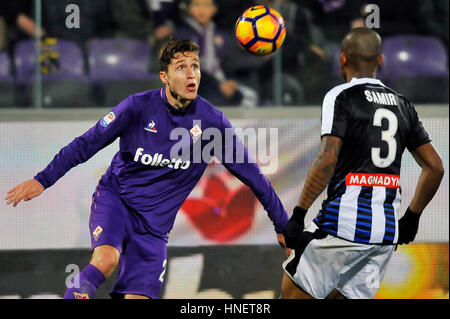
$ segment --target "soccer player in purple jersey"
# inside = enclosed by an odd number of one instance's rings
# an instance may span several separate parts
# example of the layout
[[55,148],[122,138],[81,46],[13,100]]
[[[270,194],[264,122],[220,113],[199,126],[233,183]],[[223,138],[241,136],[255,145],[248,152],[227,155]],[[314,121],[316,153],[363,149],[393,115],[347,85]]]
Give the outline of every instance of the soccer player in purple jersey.
[[[46,167],[33,178],[11,189],[6,198],[8,205],[12,203],[14,207],[22,200],[27,201],[39,195],[75,166],[86,161],[120,136],[120,146],[105,174],[101,178],[93,195],[89,225],[93,252],[91,261],[72,282],[80,282],[80,287],[67,288],[64,298],[93,298],[97,289],[113,272],[117,265],[121,268],[111,292],[111,297],[138,298],[158,298],[162,285],[166,262],[166,247],[169,233],[173,226],[177,212],[204,172],[208,163],[204,160],[195,161],[194,149],[202,150],[205,144],[200,137],[202,131],[212,128],[221,132],[222,152],[214,154],[230,172],[252,189],[273,222],[278,242],[284,248],[284,238],[281,234],[288,219],[288,215],[270,183],[250,157],[238,138],[225,139],[226,131],[232,130],[232,125],[225,115],[197,94],[201,76],[198,44],[189,40],[171,40],[163,46],[159,54],[160,78],[165,87],[132,95],[121,102],[91,128],[62,149]],[[231,149],[236,154],[242,146],[243,162],[222,160]],[[179,141],[171,136],[172,132],[180,129],[189,132],[188,139]],[[180,156],[172,154],[172,148],[178,145],[189,150]]]
[[[318,153],[310,168],[298,203],[284,231],[286,245],[293,250],[283,265],[285,270],[281,289],[283,298],[316,299],[328,298],[369,299],[375,297],[396,244],[407,244],[415,239],[421,214],[438,190],[444,171],[442,161],[417,115],[413,105],[403,96],[393,91],[376,78],[377,69],[383,62],[381,51],[381,38],[375,31],[365,28],[355,28],[343,38],[340,56],[341,71],[346,83],[338,86],[328,92],[323,100],[322,115],[321,142]],[[401,157],[406,148],[422,169],[413,197],[405,214],[398,220],[401,196],[400,181]],[[304,231],[304,218],[309,208],[327,186],[327,197],[323,202],[320,210],[312,225]]]

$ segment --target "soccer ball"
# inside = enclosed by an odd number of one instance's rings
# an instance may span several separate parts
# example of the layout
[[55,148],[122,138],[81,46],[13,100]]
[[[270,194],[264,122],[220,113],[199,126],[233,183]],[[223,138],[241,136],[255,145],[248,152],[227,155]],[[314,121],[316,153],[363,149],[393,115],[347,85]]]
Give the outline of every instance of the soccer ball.
[[238,42],[241,47],[250,52],[257,55],[265,55],[275,52],[282,44],[286,35],[286,30],[283,17],[275,10],[267,6],[257,5],[249,8],[237,19],[235,26],[235,35]]

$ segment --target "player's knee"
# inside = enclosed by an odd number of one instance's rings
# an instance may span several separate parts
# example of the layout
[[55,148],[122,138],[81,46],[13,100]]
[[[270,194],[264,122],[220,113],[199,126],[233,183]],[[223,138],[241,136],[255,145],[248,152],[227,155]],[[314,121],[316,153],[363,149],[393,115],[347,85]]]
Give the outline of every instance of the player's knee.
[[91,265],[92,264],[102,272],[105,276],[105,277],[109,277],[115,269],[118,263],[118,259],[114,256],[110,254],[101,254],[103,255],[98,255],[93,257],[91,261]]
[[112,247],[104,246],[100,246],[95,249],[90,263],[100,270],[105,276],[105,277],[109,277],[112,273],[118,264],[120,256],[119,252],[116,248]]

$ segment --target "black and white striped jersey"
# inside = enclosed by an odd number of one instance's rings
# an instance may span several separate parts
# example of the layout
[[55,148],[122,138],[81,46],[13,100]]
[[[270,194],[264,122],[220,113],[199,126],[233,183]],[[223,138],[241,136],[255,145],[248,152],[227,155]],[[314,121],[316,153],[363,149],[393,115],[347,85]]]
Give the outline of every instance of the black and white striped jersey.
[[317,216],[314,221],[319,227],[328,233],[354,242],[374,244],[396,244],[398,236],[398,213],[401,198],[400,179],[401,158],[406,147],[410,151],[430,141],[428,134],[423,127],[413,106],[405,97],[394,92],[376,78],[354,78],[349,82],[335,87],[328,92],[323,100],[322,115],[321,136],[330,135],[340,137],[343,142],[334,174],[328,186],[327,195]]

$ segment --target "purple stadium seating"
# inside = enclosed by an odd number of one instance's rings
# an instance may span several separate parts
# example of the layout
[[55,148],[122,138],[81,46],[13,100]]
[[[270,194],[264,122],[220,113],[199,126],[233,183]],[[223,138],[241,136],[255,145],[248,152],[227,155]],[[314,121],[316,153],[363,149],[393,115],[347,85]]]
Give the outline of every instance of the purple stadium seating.
[[5,82],[9,82],[13,81],[13,78],[11,74],[11,62],[8,53],[5,51],[1,52],[0,53],[0,81]]
[[129,95],[135,93],[149,90],[153,88],[161,87],[161,82],[158,76],[149,72],[151,53],[151,48],[146,42],[133,39],[121,38],[111,38],[98,40],[90,44],[87,49],[89,70],[90,79],[95,83],[97,100],[100,100],[102,105],[114,106]]
[[[47,74],[42,74],[42,92],[43,100],[42,102],[44,107],[89,107],[97,104],[93,98],[92,89],[92,84],[85,71],[85,64],[82,51],[78,45],[71,41],[62,39],[58,39],[54,46],[55,50],[59,55],[58,59],[59,67],[58,72]],[[14,59],[16,70],[16,76],[19,89],[24,91],[19,96],[22,101],[21,104],[31,104],[32,98],[31,94],[32,88],[35,78],[36,63],[35,50],[35,44],[34,40],[25,40],[16,44],[14,51]]]
[[[56,74],[43,75],[43,81],[52,80],[67,80],[69,79],[84,80],[88,79],[84,69],[84,61],[82,52],[78,45],[71,41],[59,39],[58,40],[54,47],[59,54],[60,71]],[[16,67],[16,73],[18,81],[22,83],[27,83],[33,80],[33,78],[35,71],[35,44],[34,40],[26,40],[18,43],[15,48],[14,53],[14,60]]]
[[113,38],[111,39],[103,39],[93,42],[88,48],[88,61],[91,79],[96,81],[117,80],[124,80],[128,79],[137,80],[154,79],[156,76],[148,72],[150,55],[150,46],[145,42],[133,39],[119,38]]
[[5,51],[0,52],[0,107],[12,107],[14,104],[14,79],[11,73],[11,62],[8,53]]
[[400,77],[409,76],[416,76],[421,77],[425,76],[448,77],[448,56],[445,48],[443,44],[438,38],[430,36],[406,35],[387,37],[383,40],[383,46],[382,51],[385,56],[384,67],[384,75],[389,81]]
[[400,93],[405,95],[408,99],[414,103],[448,103],[449,97],[449,81],[448,54],[441,40],[435,37],[429,36],[406,35],[398,36],[386,37],[383,42],[383,52],[385,56],[383,71],[383,81],[393,89]]
[[[409,98],[413,103],[447,103],[449,99],[449,92],[448,85],[449,81],[448,54],[443,44],[439,38],[430,36],[408,35],[386,37],[383,39],[382,50],[384,57],[384,62],[378,71],[377,77],[386,85]],[[332,64],[331,71],[332,75],[340,74],[339,65],[339,45],[333,43],[329,45],[329,49],[332,55]]]

